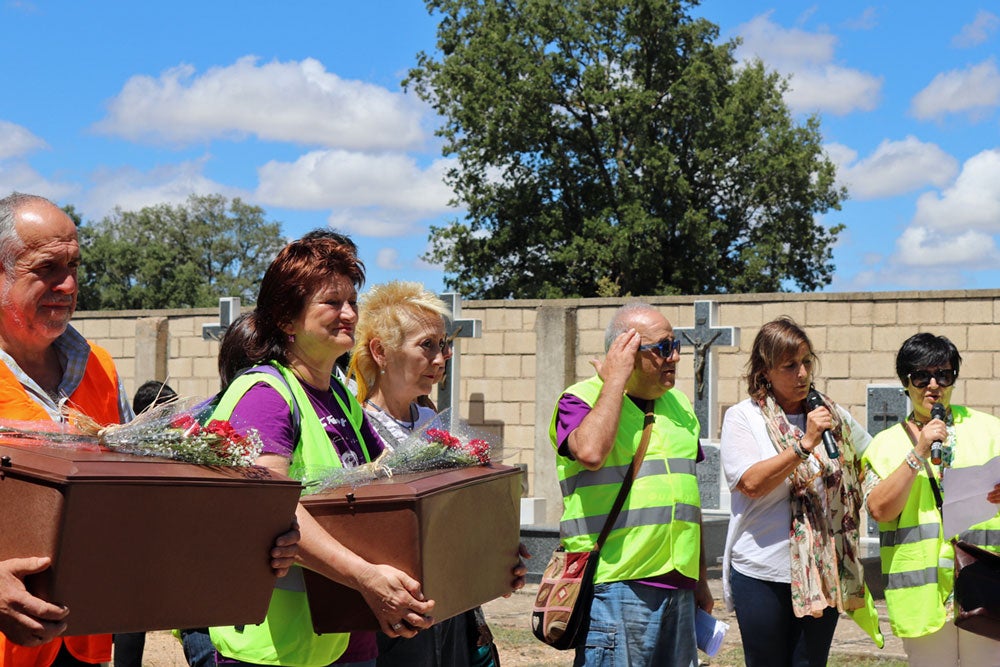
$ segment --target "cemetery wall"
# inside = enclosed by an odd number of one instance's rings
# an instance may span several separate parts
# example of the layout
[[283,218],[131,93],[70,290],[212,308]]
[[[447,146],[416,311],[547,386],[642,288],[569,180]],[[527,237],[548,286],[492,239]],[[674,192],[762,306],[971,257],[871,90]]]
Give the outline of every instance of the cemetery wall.
[[[744,366],[756,332],[763,323],[782,315],[790,316],[807,330],[820,359],[817,387],[848,408],[861,424],[867,423],[866,393],[869,384],[899,385],[894,373],[894,354],[904,339],[921,330],[946,335],[956,344],[964,359],[952,401],[1000,416],[1000,290],[908,292],[722,295],[709,297],[671,296],[640,299],[659,307],[674,327],[694,327],[694,301],[711,300],[717,304],[715,326],[740,328],[740,346],[713,347],[718,380],[715,393],[716,415],[745,397]],[[598,299],[463,301],[462,317],[482,320],[482,337],[458,340],[461,357],[461,415],[471,423],[502,435],[507,463],[527,466],[529,494],[548,495],[536,487],[552,485],[552,457],[547,438],[548,420],[560,390],[568,384],[593,374],[590,360],[603,354],[604,329],[616,307],[631,299]],[[116,360],[126,388],[130,393],[147,378],[166,378],[183,395],[208,395],[217,390],[217,342],[202,340],[202,325],[219,321],[217,309],[159,311],[78,312],[73,321],[85,336],[108,348]],[[683,346],[677,387],[691,397],[694,391],[692,347]],[[718,423],[709,436],[718,438]]]

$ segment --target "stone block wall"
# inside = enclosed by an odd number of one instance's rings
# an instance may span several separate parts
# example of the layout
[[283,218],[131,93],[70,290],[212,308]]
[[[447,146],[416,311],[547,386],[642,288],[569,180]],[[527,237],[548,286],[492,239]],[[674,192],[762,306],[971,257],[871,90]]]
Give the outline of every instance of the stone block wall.
[[[790,315],[808,332],[820,359],[816,385],[846,407],[862,424],[866,423],[866,387],[870,384],[898,384],[894,371],[894,354],[904,339],[921,330],[949,336],[960,350],[964,361],[952,401],[1000,415],[1000,290],[872,293],[722,295],[710,297],[651,297],[640,299],[658,307],[676,328],[694,326],[694,301],[710,299],[719,304],[715,325],[737,327],[741,330],[739,347],[716,348],[718,415],[746,396],[742,375],[755,334],[762,324],[781,315]],[[471,424],[499,433],[504,439],[504,463],[528,465],[529,492],[538,494],[551,484],[551,452],[547,439],[548,421],[561,388],[594,372],[589,360],[603,355],[605,327],[616,308],[630,299],[569,299],[559,300],[464,301],[462,317],[482,319],[482,338],[458,340],[462,369],[460,413]],[[167,372],[170,384],[183,395],[208,396],[218,389],[216,365],[218,342],[201,340],[201,325],[218,321],[216,309],[166,311],[79,312],[73,322],[88,337],[107,347],[116,359],[127,390],[131,392],[152,373]],[[682,348],[677,387],[691,397],[694,388],[691,348]],[[146,358],[152,355],[167,356],[159,362]]]

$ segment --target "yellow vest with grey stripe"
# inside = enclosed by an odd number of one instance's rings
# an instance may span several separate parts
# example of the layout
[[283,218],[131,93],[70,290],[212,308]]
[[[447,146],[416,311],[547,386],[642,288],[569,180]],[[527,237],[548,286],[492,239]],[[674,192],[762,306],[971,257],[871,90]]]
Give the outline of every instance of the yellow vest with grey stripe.
[[[699,577],[701,508],[695,466],[698,450],[699,423],[686,396],[674,389],[654,401],[655,421],[645,458],[615,525],[603,547],[595,576],[597,583],[651,578],[675,570],[692,579]],[[560,525],[561,543],[567,551],[588,551],[593,548],[641,439],[645,414],[630,398],[623,397],[621,416],[614,444],[602,468],[592,472],[573,459],[557,455],[557,469],[563,496],[564,511]],[[565,390],[593,407],[604,383],[596,375]],[[556,433],[557,408],[550,426],[550,438],[557,451]]]
[[[950,543],[951,536],[943,536],[942,522],[926,472],[922,468],[915,479],[903,510],[895,521],[879,522],[881,569],[891,627],[896,636],[910,638],[925,636],[938,630],[948,621],[945,604],[953,589],[953,548]],[[952,405],[956,440],[953,467],[960,468],[978,466],[1000,454],[1000,419],[962,406]],[[883,480],[898,468],[913,445],[904,428],[898,426],[881,431],[864,452],[863,461]],[[961,539],[1000,554],[1000,514],[986,521],[974,525],[960,535]],[[947,494],[947,471],[944,484]]]
[[[277,580],[264,622],[256,625],[216,627],[209,628],[212,641],[222,655],[253,664],[276,665],[294,665],[300,667],[325,667],[342,655],[347,647],[349,638],[347,633],[314,634],[301,568],[294,565],[285,578]],[[297,404],[301,416],[301,430],[293,451],[289,475],[297,478],[310,472],[342,467],[340,460],[326,431],[301,384],[289,368],[273,363],[281,377],[262,372],[250,372],[234,379],[221,398],[213,415],[214,419],[228,419],[246,392],[257,383],[265,383],[279,393],[292,411]],[[347,404],[331,389],[353,430],[368,462],[371,457],[361,433],[363,409],[346,388]]]

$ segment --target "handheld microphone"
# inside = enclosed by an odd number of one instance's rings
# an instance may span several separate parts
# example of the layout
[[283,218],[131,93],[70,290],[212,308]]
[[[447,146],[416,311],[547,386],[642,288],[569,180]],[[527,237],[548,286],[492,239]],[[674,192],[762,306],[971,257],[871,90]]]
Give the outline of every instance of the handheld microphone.
[[[832,460],[839,459],[840,453],[833,435],[829,429],[825,429],[822,434],[823,441],[828,457]],[[825,407],[825,404],[820,394],[814,389],[811,388],[806,398],[806,402],[810,412],[815,409],[821,407]]]
[[[936,465],[940,465],[942,461],[942,440],[936,440],[932,442],[931,449],[931,462]],[[943,421],[946,419],[946,414],[945,407],[940,403],[936,403],[932,406],[931,413],[931,419],[939,419]]]

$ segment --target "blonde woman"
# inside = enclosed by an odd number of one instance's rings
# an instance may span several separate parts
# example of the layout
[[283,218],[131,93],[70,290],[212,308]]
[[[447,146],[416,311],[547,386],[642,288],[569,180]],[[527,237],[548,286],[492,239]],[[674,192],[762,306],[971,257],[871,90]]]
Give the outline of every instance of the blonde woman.
[[[443,378],[447,361],[453,352],[446,332],[447,307],[438,297],[418,283],[397,281],[375,286],[363,297],[348,376],[356,382],[357,396],[388,447],[397,444],[435,415],[434,409],[418,403],[418,399],[429,395],[434,385]],[[378,667],[433,667],[498,664],[491,635],[479,608],[442,622],[410,639],[382,635],[378,637]],[[519,561],[512,571],[514,590],[523,587],[526,568]]]

